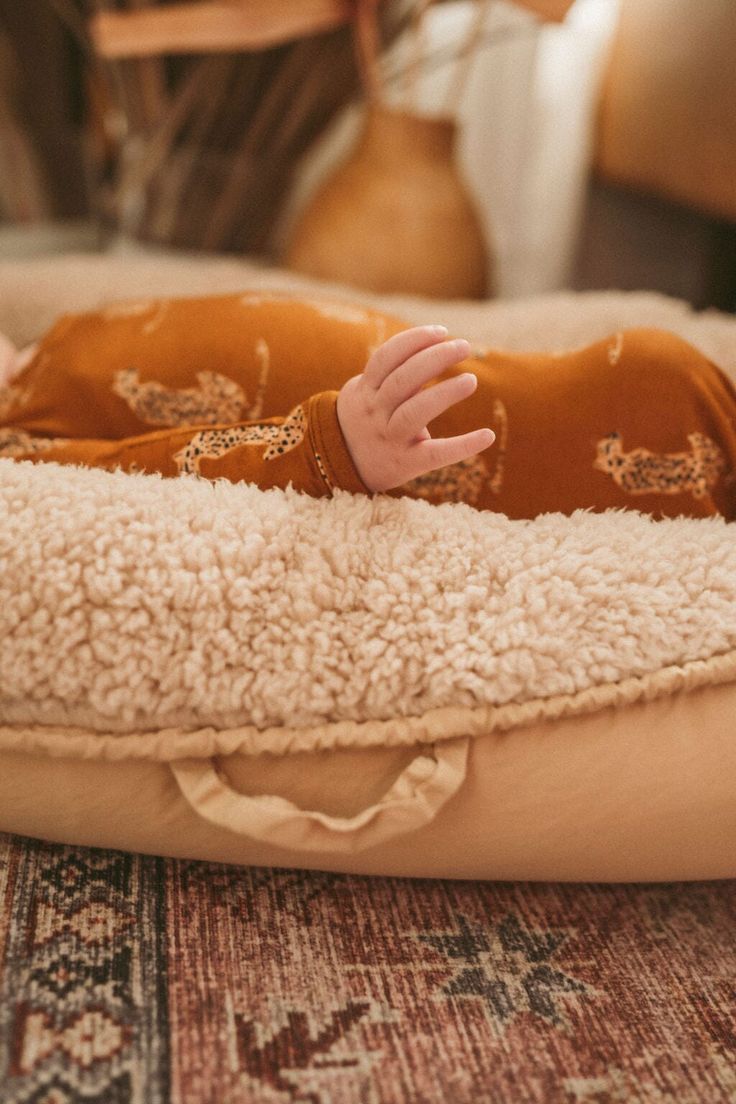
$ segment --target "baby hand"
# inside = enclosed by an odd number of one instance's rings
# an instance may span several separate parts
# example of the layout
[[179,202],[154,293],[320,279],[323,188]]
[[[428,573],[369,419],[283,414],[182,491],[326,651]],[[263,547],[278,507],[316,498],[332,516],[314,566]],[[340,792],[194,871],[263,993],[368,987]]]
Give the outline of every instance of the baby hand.
[[342,387],[337,400],[337,416],[351,456],[360,477],[372,492],[387,491],[429,471],[470,458],[493,443],[495,435],[490,428],[481,428],[455,437],[432,439],[426,425],[452,405],[471,395],[477,387],[477,377],[471,373],[461,373],[425,389],[423,385],[468,356],[471,348],[466,340],[445,340],[446,330],[424,325],[397,333],[375,350],[362,373],[349,379]]

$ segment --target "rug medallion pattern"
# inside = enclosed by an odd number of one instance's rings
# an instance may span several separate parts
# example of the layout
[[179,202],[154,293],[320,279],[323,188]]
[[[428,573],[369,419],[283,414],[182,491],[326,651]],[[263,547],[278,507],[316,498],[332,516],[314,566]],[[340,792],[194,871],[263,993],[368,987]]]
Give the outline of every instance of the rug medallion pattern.
[[0,1101],[4,1104],[485,1104],[616,1104],[623,1102],[706,1104],[736,1100],[736,882],[616,884],[508,883],[365,877],[288,869],[245,868],[62,845],[0,834]]

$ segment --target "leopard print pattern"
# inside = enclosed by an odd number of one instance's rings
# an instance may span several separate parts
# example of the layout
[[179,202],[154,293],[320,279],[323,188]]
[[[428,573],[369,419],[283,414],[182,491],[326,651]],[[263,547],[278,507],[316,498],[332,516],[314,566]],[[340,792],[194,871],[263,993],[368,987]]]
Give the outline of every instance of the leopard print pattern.
[[113,392],[123,399],[142,422],[149,425],[173,427],[196,424],[214,425],[245,420],[243,409],[247,404],[246,394],[235,380],[211,371],[202,371],[195,374],[199,386],[182,389],[171,389],[154,380],[141,382],[136,367],[117,371],[112,385]]
[[692,451],[658,454],[641,447],[626,453],[622,451],[620,433],[614,432],[597,442],[597,454],[593,467],[611,476],[625,492],[632,495],[658,493],[671,495],[690,492],[696,498],[704,498],[726,467],[725,455],[716,444],[704,434],[697,432],[687,435]]
[[321,455],[315,451],[314,456],[318,470],[325,484],[330,491],[334,490],[334,485],[330,479],[325,468]]
[[305,436],[307,419],[303,405],[298,405],[280,425],[258,424],[200,431],[194,435],[186,445],[173,456],[180,474],[185,473],[200,474],[199,465],[204,458],[218,458],[235,449],[247,444],[268,445],[263,455],[263,460],[271,460],[283,455],[299,445]]
[[7,384],[0,387],[0,420],[4,420],[8,419],[12,411],[25,403],[30,395],[30,388],[25,388],[12,384]]
[[437,503],[452,501],[463,502],[473,505],[478,501],[482,489],[488,478],[488,472],[481,458],[476,456],[423,474],[401,485],[401,489],[413,496]]
[[498,398],[493,406],[493,422],[500,428],[493,446],[496,450],[494,475],[490,480],[487,467],[480,455],[428,472],[403,484],[401,489],[416,497],[423,498],[435,503],[448,501],[463,502],[474,505],[479,501],[483,487],[487,485],[493,494],[500,494],[502,486],[508,437],[508,414],[504,403]]
[[506,405],[499,399],[495,399],[493,409],[493,423],[499,427],[497,439],[494,443],[495,461],[495,471],[489,485],[493,494],[500,494],[502,487],[505,467],[508,438],[508,415]]
[[25,456],[35,455],[64,446],[70,443],[70,439],[33,437],[25,431],[9,427],[0,429],[0,457],[7,458],[19,458]]

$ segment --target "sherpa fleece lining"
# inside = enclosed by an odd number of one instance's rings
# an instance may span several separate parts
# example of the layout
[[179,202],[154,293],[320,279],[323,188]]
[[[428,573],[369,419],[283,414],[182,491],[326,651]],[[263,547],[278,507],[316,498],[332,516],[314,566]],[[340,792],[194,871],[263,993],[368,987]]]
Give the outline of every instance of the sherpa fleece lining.
[[72,757],[173,759],[217,754],[302,751],[337,747],[412,744],[505,730],[543,718],[581,713],[736,679],[736,527],[719,518],[656,520],[634,511],[577,512],[516,521],[468,506],[336,492],[331,499],[189,476],[174,478],[0,459],[0,747]]

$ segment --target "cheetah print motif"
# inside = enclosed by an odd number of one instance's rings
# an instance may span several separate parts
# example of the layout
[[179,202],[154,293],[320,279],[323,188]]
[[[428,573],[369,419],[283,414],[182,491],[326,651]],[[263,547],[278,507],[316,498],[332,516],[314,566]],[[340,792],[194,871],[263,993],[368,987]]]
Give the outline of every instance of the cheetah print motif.
[[493,447],[495,452],[496,462],[495,472],[490,482],[490,488],[493,494],[499,494],[502,488],[508,439],[508,415],[506,405],[499,399],[495,399],[493,409],[493,422],[500,429]]
[[488,481],[488,470],[482,456],[478,455],[424,474],[402,485],[402,489],[415,496],[439,503],[446,501],[462,501],[474,506],[479,500],[483,487],[488,485],[493,494],[499,494],[502,486],[508,437],[508,417],[505,404],[498,398],[493,406],[493,422],[500,427],[494,447],[496,451],[494,476]]
[[607,347],[607,355],[610,366],[615,366],[619,364],[623,350],[624,336],[622,332],[618,332],[615,336],[614,344]]
[[17,458],[24,456],[36,455],[69,444],[71,439],[57,438],[46,438],[34,437],[22,430],[10,428],[0,428],[0,457]]
[[406,491],[414,497],[422,498],[433,502],[462,501],[474,505],[478,500],[482,488],[487,481],[488,472],[482,460],[477,456],[425,473],[401,485],[401,489]]
[[236,381],[212,371],[203,371],[196,374],[198,387],[179,389],[166,388],[157,381],[140,382],[138,370],[133,367],[116,372],[112,386],[113,392],[123,399],[138,418],[145,424],[172,427],[194,424],[216,425],[244,420],[243,409],[247,402],[246,394]]
[[218,458],[235,449],[247,444],[268,444],[263,456],[264,461],[274,459],[290,451],[301,443],[305,435],[307,424],[307,418],[303,406],[299,404],[280,425],[253,425],[200,431],[180,450],[173,457],[180,473],[200,474],[199,467],[201,460],[207,458]]
[[620,433],[614,432],[597,442],[597,455],[593,467],[611,476],[625,492],[632,495],[657,493],[666,494],[692,493],[695,498],[704,497],[726,467],[724,454],[712,440],[704,434],[697,432],[687,435],[693,452],[658,454],[643,448],[637,448],[627,453],[622,453]]
[[319,472],[324,482],[330,491],[334,490],[334,486],[327,474],[321,455],[315,451],[314,456]]
[[108,320],[133,317],[142,315],[150,312],[157,308],[162,301],[156,300],[126,300],[110,304],[101,311],[102,317]]
[[26,402],[30,394],[30,388],[25,389],[19,386],[10,384],[11,385],[0,386],[0,420],[4,420],[8,418],[12,410]]

